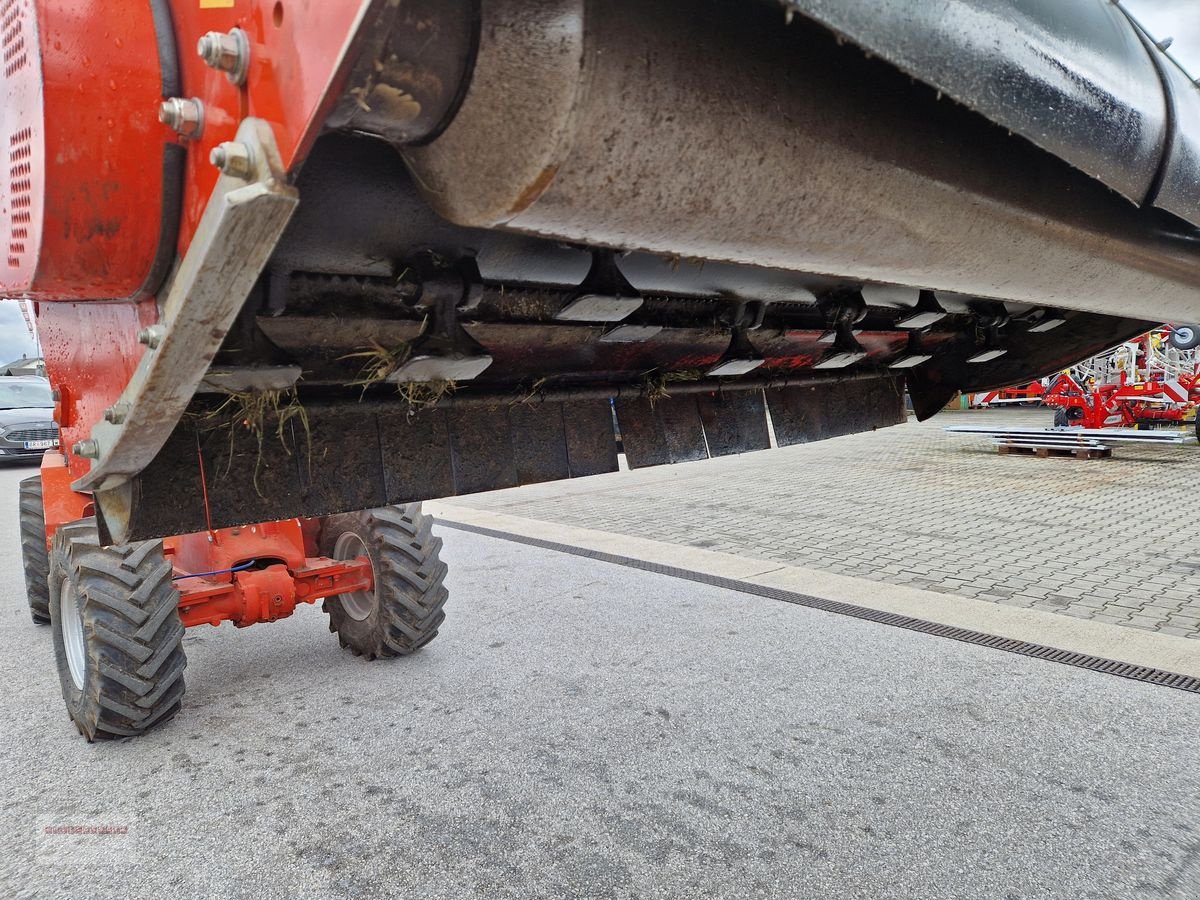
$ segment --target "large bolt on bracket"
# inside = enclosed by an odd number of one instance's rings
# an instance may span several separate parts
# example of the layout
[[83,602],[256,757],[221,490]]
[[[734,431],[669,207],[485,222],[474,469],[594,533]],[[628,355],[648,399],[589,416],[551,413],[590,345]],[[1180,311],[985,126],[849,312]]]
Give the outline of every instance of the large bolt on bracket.
[[138,341],[152,350],[157,349],[161,343],[165,333],[165,328],[159,325],[153,325],[142,328],[138,333]]
[[213,148],[210,154],[210,162],[220,170],[222,174],[246,180],[253,178],[254,168],[253,150],[246,144],[235,140],[221,144]]
[[159,109],[159,121],[171,128],[182,137],[189,139],[197,139],[202,135],[204,124],[204,110],[202,102],[198,99],[174,97],[163,101]]
[[198,55],[212,68],[225,72],[229,81],[235,85],[240,86],[244,84],[248,73],[251,53],[248,37],[242,29],[234,27],[229,33],[215,32],[208,32],[199,39],[197,47]]

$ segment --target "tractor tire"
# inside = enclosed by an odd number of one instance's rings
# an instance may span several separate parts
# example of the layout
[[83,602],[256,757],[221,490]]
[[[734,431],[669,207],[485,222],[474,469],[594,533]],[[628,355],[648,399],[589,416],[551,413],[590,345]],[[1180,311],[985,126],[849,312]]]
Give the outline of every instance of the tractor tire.
[[1054,417],[1053,421],[1054,427],[1066,427],[1070,425],[1066,409],[1062,408],[1055,408]]
[[47,550],[41,477],[37,475],[21,480],[19,487],[19,528],[28,604],[33,622],[39,625],[50,624],[48,576],[49,572],[49,555]]
[[338,559],[354,559],[366,555],[371,561],[374,577],[374,591],[338,595],[325,599],[323,607],[328,614],[330,631],[338,635],[341,646],[370,659],[409,655],[434,639],[445,617],[443,608],[449,596],[443,582],[448,567],[438,557],[443,540],[431,534],[433,519],[422,514],[419,503],[331,516],[323,519],[318,544],[322,555]]
[[1180,325],[1173,327],[1168,339],[1171,346],[1181,350],[1188,350],[1200,347],[1200,325]]
[[157,540],[101,548],[94,519],[86,519],[57,529],[50,554],[49,595],[54,650],[64,699],[72,722],[89,742],[138,735],[172,717],[180,708],[185,688],[183,673],[187,664],[182,645],[184,630],[178,612],[178,592],[172,583],[172,568]]

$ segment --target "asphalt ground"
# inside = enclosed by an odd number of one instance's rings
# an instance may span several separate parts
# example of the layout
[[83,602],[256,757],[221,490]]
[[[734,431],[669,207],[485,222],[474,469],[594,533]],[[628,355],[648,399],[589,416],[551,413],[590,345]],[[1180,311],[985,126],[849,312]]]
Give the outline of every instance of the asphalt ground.
[[[0,895],[14,897],[605,897],[1190,898],[1200,896],[1200,697],[1188,694],[445,528],[451,604],[441,636],[410,659],[368,663],[339,649],[318,608],[272,626],[189,631],[186,709],[165,727],[134,741],[88,745],[67,721],[54,671],[49,630],[31,625],[25,606],[15,519],[17,481],[32,470],[0,469],[0,653],[4,690],[0,730]],[[119,834],[60,834],[63,828],[114,828]]]

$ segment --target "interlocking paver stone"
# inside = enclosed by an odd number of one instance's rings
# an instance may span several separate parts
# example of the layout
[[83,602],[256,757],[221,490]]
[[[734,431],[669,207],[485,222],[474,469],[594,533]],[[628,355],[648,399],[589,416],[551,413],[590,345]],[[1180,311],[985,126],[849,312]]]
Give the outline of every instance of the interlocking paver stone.
[[1200,638],[1200,547],[1196,541],[1194,504],[1164,501],[1163,484],[1193,484],[1200,469],[1200,450],[1195,446],[1121,446],[1110,460],[1041,459],[998,455],[983,439],[944,434],[947,423],[1050,425],[1049,410],[1007,410],[944,414],[928,422],[736,457],[527,487],[458,499],[454,503],[564,524],[609,531],[1012,605],[1047,609],[1108,623],[1155,628],[1164,633]]

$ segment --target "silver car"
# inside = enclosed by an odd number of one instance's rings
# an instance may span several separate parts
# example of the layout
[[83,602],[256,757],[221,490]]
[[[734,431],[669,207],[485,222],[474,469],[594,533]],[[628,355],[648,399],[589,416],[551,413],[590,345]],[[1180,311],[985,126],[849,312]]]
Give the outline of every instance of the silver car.
[[59,431],[53,420],[54,403],[48,379],[34,376],[0,376],[0,461],[7,459],[39,459],[45,450],[59,447]]

